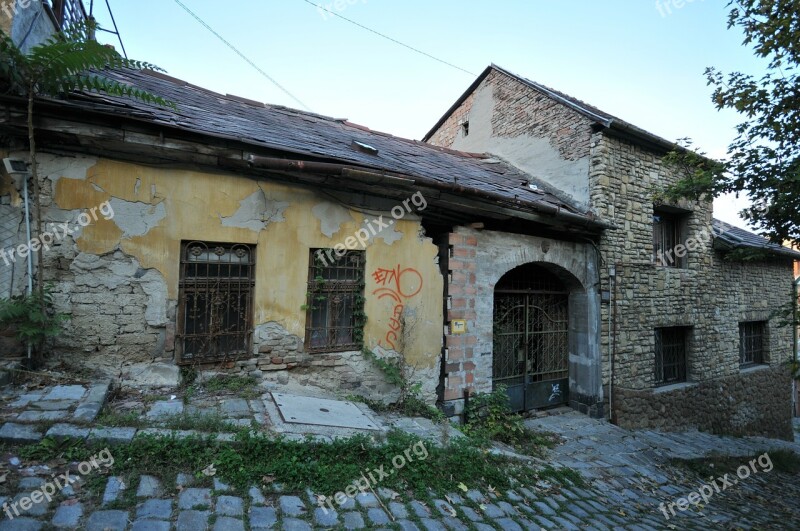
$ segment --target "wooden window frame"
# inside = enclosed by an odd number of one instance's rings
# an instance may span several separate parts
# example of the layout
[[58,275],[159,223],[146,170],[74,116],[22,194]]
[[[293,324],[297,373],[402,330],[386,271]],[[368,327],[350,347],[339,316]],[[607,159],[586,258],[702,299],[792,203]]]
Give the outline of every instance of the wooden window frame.
[[654,381],[656,386],[663,386],[687,382],[688,375],[689,341],[691,328],[683,326],[655,328],[655,354]]
[[[655,207],[653,214],[653,263],[659,267],[686,268],[688,263],[688,249],[686,249],[688,212]],[[683,246],[684,250],[681,257],[677,256],[677,246]]]

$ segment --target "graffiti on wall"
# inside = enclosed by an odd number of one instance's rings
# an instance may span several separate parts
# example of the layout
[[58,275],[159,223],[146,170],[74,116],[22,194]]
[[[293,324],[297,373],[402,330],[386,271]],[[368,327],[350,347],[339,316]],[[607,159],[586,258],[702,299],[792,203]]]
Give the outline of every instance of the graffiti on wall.
[[394,305],[385,336],[378,343],[379,347],[397,350],[396,344],[398,340],[398,334],[402,332],[402,325],[401,321],[406,302],[416,296],[421,292],[423,285],[422,275],[414,268],[403,268],[398,264],[394,269],[377,268],[373,273],[372,277],[380,287],[373,291],[373,295],[377,295],[379,299],[389,298]]

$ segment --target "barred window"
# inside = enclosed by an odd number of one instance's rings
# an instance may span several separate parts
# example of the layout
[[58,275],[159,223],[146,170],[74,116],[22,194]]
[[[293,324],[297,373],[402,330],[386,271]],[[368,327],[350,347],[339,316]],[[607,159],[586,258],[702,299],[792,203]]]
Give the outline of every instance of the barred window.
[[766,322],[762,321],[756,322],[743,322],[739,324],[740,348],[740,367],[747,367],[764,363],[764,359],[766,327]]
[[365,269],[365,251],[348,251],[339,257],[332,249],[311,249],[309,259],[305,348],[310,352],[328,352],[354,350],[361,350],[363,343]]
[[656,265],[670,267],[686,267],[686,255],[684,229],[685,215],[655,209],[653,217],[653,260]]
[[201,242],[182,242],[180,272],[177,340],[176,345],[178,364],[193,364],[216,363],[249,357],[253,325],[252,307],[255,281],[255,248],[250,245]]
[[655,385],[666,385],[674,383],[685,382],[687,378],[687,341],[690,329],[686,327],[655,328]]

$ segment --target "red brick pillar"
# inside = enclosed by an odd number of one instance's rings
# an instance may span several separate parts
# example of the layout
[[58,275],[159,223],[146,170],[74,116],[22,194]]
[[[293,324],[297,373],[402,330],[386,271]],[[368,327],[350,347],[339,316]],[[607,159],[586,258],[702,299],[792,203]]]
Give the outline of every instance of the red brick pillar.
[[[454,416],[462,413],[465,390],[472,390],[475,377],[474,349],[478,338],[474,335],[475,327],[476,278],[477,238],[472,235],[465,235],[457,232],[449,234],[448,276],[447,281],[449,297],[447,315],[446,356],[444,400],[446,405],[452,405],[452,409],[448,407]],[[466,320],[466,333],[454,335],[452,321],[457,319]]]

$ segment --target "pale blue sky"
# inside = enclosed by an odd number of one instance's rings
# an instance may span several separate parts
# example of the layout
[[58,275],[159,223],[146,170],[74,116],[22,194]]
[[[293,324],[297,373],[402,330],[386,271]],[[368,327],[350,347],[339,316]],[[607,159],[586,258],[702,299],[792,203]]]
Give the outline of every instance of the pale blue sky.
[[[726,0],[537,0],[338,0],[316,1],[364,25],[477,74],[492,62],[580,99],[669,140],[691,136],[699,147],[713,156],[723,156],[739,117],[735,113],[715,111],[703,73],[707,66],[758,73],[764,66],[741,43],[741,33],[727,29]],[[345,118],[377,130],[419,140],[473,80],[473,76],[426,58],[314,8],[303,0],[182,0],[188,7],[316,113]],[[295,108],[299,105],[270,83],[179,7],[174,0],[110,0],[129,57],[154,62],[174,76],[216,91]],[[738,206],[729,200],[716,202],[716,216],[735,223]],[[95,14],[103,26],[111,27],[103,0],[95,0]]]

